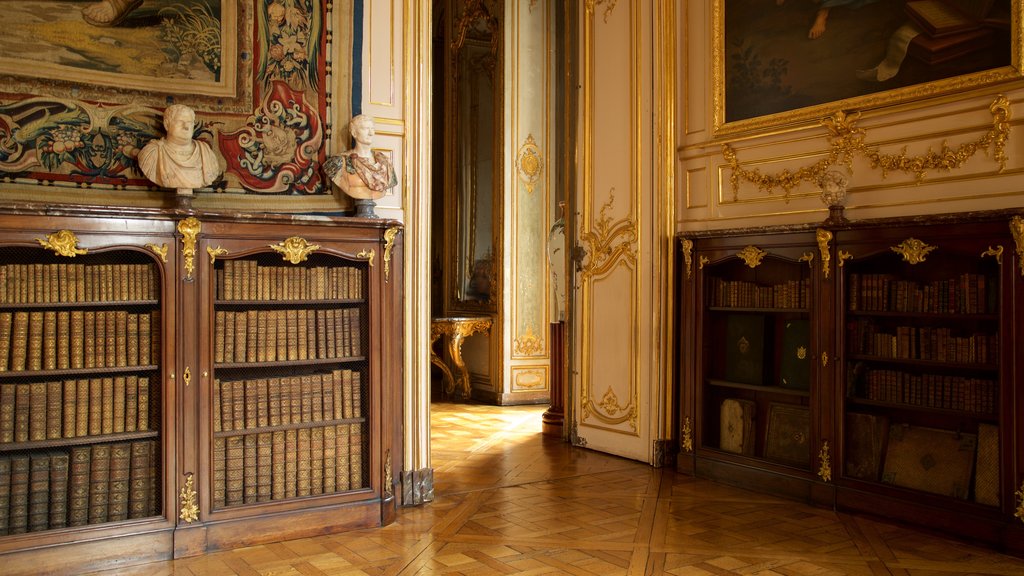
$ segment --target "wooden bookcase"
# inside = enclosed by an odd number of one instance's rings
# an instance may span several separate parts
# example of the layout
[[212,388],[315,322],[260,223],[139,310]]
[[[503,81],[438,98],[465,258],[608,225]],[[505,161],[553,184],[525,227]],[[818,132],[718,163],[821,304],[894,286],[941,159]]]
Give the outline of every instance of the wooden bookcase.
[[400,407],[401,403],[401,228],[389,220],[135,210],[130,217],[101,208],[33,209],[0,209],[0,560],[11,573],[34,573],[46,569],[100,569],[256,543],[390,523],[395,515],[394,479],[401,469]]
[[1018,390],[1022,364],[1017,337],[1024,325],[1021,296],[1024,222],[1013,213],[979,213],[850,223],[838,226],[704,232],[680,237],[680,346],[679,353],[681,450],[679,470],[840,509],[875,514],[980,541],[1017,554],[1024,554],[1024,501],[1024,459],[1018,448],[1024,438],[1024,400]]

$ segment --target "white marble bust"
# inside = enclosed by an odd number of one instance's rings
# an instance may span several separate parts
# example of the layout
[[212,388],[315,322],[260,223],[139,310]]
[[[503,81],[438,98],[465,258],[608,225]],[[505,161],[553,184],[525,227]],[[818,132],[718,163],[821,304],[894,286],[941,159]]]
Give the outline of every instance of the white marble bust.
[[191,195],[193,189],[211,185],[223,171],[215,154],[206,142],[192,139],[195,122],[195,113],[191,108],[180,104],[173,104],[164,111],[164,126],[167,133],[166,137],[149,141],[138,154],[139,168],[146,177],[158,186],[175,189],[179,195]]
[[355,141],[355,147],[329,159],[325,164],[324,169],[329,179],[349,196],[357,200],[375,200],[384,196],[388,190],[397,184],[397,178],[391,162],[384,153],[372,150],[372,140],[375,133],[374,121],[370,116],[358,115],[350,120],[350,131]]

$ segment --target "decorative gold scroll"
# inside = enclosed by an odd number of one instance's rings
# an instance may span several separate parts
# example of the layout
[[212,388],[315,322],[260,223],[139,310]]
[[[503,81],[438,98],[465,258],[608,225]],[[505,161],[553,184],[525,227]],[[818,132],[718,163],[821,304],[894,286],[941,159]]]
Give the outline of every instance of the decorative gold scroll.
[[385,454],[384,463],[384,494],[385,498],[393,497],[393,483],[391,450],[387,449]]
[[981,253],[980,257],[993,256],[996,260],[997,264],[1002,265],[1002,256],[1004,249],[1002,245],[998,245],[994,248],[990,245],[987,250]]
[[201,230],[201,223],[195,217],[190,217],[178,222],[177,229],[182,236],[182,242],[183,246],[182,251],[184,259],[185,280],[192,281],[195,265],[196,239]]
[[896,246],[890,247],[891,250],[901,255],[905,261],[913,265],[924,262],[927,255],[937,247],[926,244],[922,241],[915,238],[909,238]]
[[400,232],[401,228],[397,226],[386,229],[384,234],[385,244],[383,259],[384,263],[384,272],[385,282],[388,282],[389,278],[390,264],[392,252],[397,234]]
[[813,269],[813,265],[814,255],[813,251],[809,251],[802,254],[798,259],[798,261],[803,261],[807,262],[809,269]]
[[368,260],[370,267],[373,267],[374,263],[375,254],[375,250],[371,249],[365,249],[357,254],[357,257]]
[[853,258],[852,253],[842,250],[838,250],[838,266],[840,269],[844,267],[844,263],[845,261]]
[[1020,489],[1019,489],[1013,493],[1018,499],[1018,503],[1015,512],[1014,516],[1024,522],[1024,482],[1022,482]]
[[225,255],[229,253],[228,250],[219,246],[215,248],[207,247],[207,250],[210,260],[211,267],[214,264],[217,256]]
[[827,440],[825,440],[819,453],[819,464],[818,477],[824,482],[831,482],[832,478],[832,473],[829,449],[829,444]]
[[528,193],[532,195],[536,183],[540,178],[544,165],[544,159],[531,133],[520,148],[517,158],[517,165],[520,179],[522,180]]
[[181,488],[180,493],[181,508],[179,518],[187,523],[192,523],[198,519],[199,508],[197,502],[197,493],[194,487],[193,473],[187,473],[185,485]]
[[64,229],[47,235],[45,239],[37,239],[40,245],[45,248],[54,251],[58,256],[73,257],[77,255],[83,255],[87,253],[87,249],[77,248],[78,240],[74,233],[69,230]]
[[948,171],[959,168],[980,151],[992,150],[991,157],[998,163],[1000,172],[1004,171],[1008,158],[1004,149],[1009,138],[1011,111],[1008,99],[1000,94],[989,107],[992,118],[992,127],[982,136],[975,141],[964,143],[953,149],[943,143],[939,150],[930,150],[921,156],[908,156],[905,150],[897,154],[885,154],[865,143],[867,133],[855,125],[860,113],[847,114],[841,110],[819,122],[829,132],[826,137],[829,147],[823,158],[812,164],[794,170],[786,169],[774,174],[764,174],[758,169],[743,168],[733,148],[727,143],[722,145],[723,156],[732,170],[730,178],[734,200],[738,199],[740,180],[755,184],[760,191],[770,194],[781,188],[788,199],[789,192],[802,182],[817,183],[834,165],[842,165],[852,172],[853,156],[860,155],[867,159],[871,168],[881,170],[884,179],[891,171],[914,175],[919,183],[929,171]]
[[768,254],[767,252],[753,245],[748,245],[736,254],[739,258],[743,260],[747,266],[753,269],[761,264],[764,256]]
[[301,237],[293,236],[280,243],[268,246],[282,255],[284,260],[294,265],[306,260],[309,254],[319,249],[319,245],[309,243]]
[[586,0],[586,10],[588,15],[594,13],[596,6],[605,5],[605,9],[603,13],[603,19],[606,24],[616,5],[617,0]]
[[614,202],[614,189],[610,192],[608,200],[602,207],[591,231],[580,233],[580,244],[584,246],[586,255],[580,270],[584,278],[598,276],[612,269],[622,259],[631,264],[636,262],[637,249],[635,245],[637,235],[635,222],[626,219],[613,223],[607,214]]
[[155,244],[150,243],[145,245],[148,248],[156,254],[161,258],[162,262],[166,263],[167,259],[168,247],[166,243],[159,246]]

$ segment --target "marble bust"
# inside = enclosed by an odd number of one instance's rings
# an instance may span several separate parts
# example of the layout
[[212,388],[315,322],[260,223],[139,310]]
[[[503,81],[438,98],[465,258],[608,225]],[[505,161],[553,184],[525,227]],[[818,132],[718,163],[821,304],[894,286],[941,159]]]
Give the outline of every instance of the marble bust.
[[190,108],[180,104],[173,104],[164,111],[164,125],[167,135],[163,138],[151,140],[140,151],[138,157],[138,165],[143,174],[151,181],[161,187],[175,189],[179,195],[191,195],[193,189],[211,185],[223,171],[214,152],[206,142],[193,139],[195,112]]
[[356,216],[373,217],[373,201],[384,196],[389,189],[397,185],[397,178],[393,167],[388,157],[383,152],[371,150],[372,142],[375,131],[373,118],[365,115],[358,115],[350,120],[350,131],[355,143],[353,148],[330,158],[324,163],[324,170],[329,179],[347,195],[356,201]]

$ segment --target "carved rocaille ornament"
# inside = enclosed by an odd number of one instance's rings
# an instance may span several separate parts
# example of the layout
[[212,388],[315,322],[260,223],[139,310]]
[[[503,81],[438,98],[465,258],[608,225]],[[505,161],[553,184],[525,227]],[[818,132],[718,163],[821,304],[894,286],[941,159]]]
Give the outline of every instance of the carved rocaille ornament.
[[83,255],[87,253],[87,249],[77,248],[78,240],[74,233],[69,230],[64,229],[47,235],[45,239],[37,239],[40,245],[55,252],[58,256],[73,257],[77,255]]
[[383,258],[384,262],[384,272],[385,282],[389,282],[390,262],[395,240],[401,228],[396,226],[387,229],[384,234],[385,245]]
[[161,258],[162,262],[166,263],[167,259],[168,247],[166,243],[158,245],[151,243],[144,245],[151,250]]
[[734,200],[738,199],[740,180],[752,183],[761,191],[770,194],[781,188],[786,196],[802,182],[818,183],[832,167],[839,165],[845,166],[848,172],[852,172],[853,157],[860,154],[868,161],[871,168],[881,170],[884,179],[891,171],[914,175],[919,183],[929,171],[948,171],[959,168],[980,151],[991,152],[990,157],[998,163],[1000,172],[1004,169],[1008,158],[1005,151],[1010,132],[1011,109],[1008,99],[1000,94],[989,107],[992,118],[992,127],[977,140],[951,148],[944,142],[939,150],[930,150],[920,156],[910,156],[904,150],[897,154],[885,154],[865,142],[867,135],[865,131],[855,126],[859,113],[838,112],[819,121],[829,131],[826,137],[829,147],[822,158],[813,164],[792,170],[786,169],[774,174],[764,174],[758,169],[747,169],[742,166],[733,148],[728,144],[722,144],[722,153],[732,172],[730,178]]
[[182,236],[182,252],[184,259],[185,280],[192,281],[195,267],[195,261],[196,243],[197,237],[201,230],[201,223],[195,217],[190,217],[178,222],[177,229]]
[[689,453],[693,453],[693,445],[691,421],[690,416],[686,416],[684,420],[681,432],[681,445],[684,452]]
[[927,255],[937,247],[926,244],[922,241],[915,238],[909,238],[896,246],[890,247],[892,251],[901,255],[905,261],[913,265],[924,262]]
[[748,267],[755,268],[760,265],[767,252],[752,245],[748,245],[737,253],[737,257],[743,260]]
[[219,256],[228,254],[230,252],[228,250],[219,246],[215,248],[213,247],[207,247],[207,251],[210,258],[210,262],[211,266],[215,263],[217,257]]
[[194,487],[194,481],[193,474],[189,472],[186,476],[185,484],[181,489],[179,494],[181,506],[179,518],[187,523],[192,523],[198,519],[199,508],[197,502],[197,493]]
[[301,237],[293,236],[280,243],[268,246],[282,255],[284,260],[293,264],[297,264],[306,260],[309,254],[319,249],[319,245],[309,243]]

